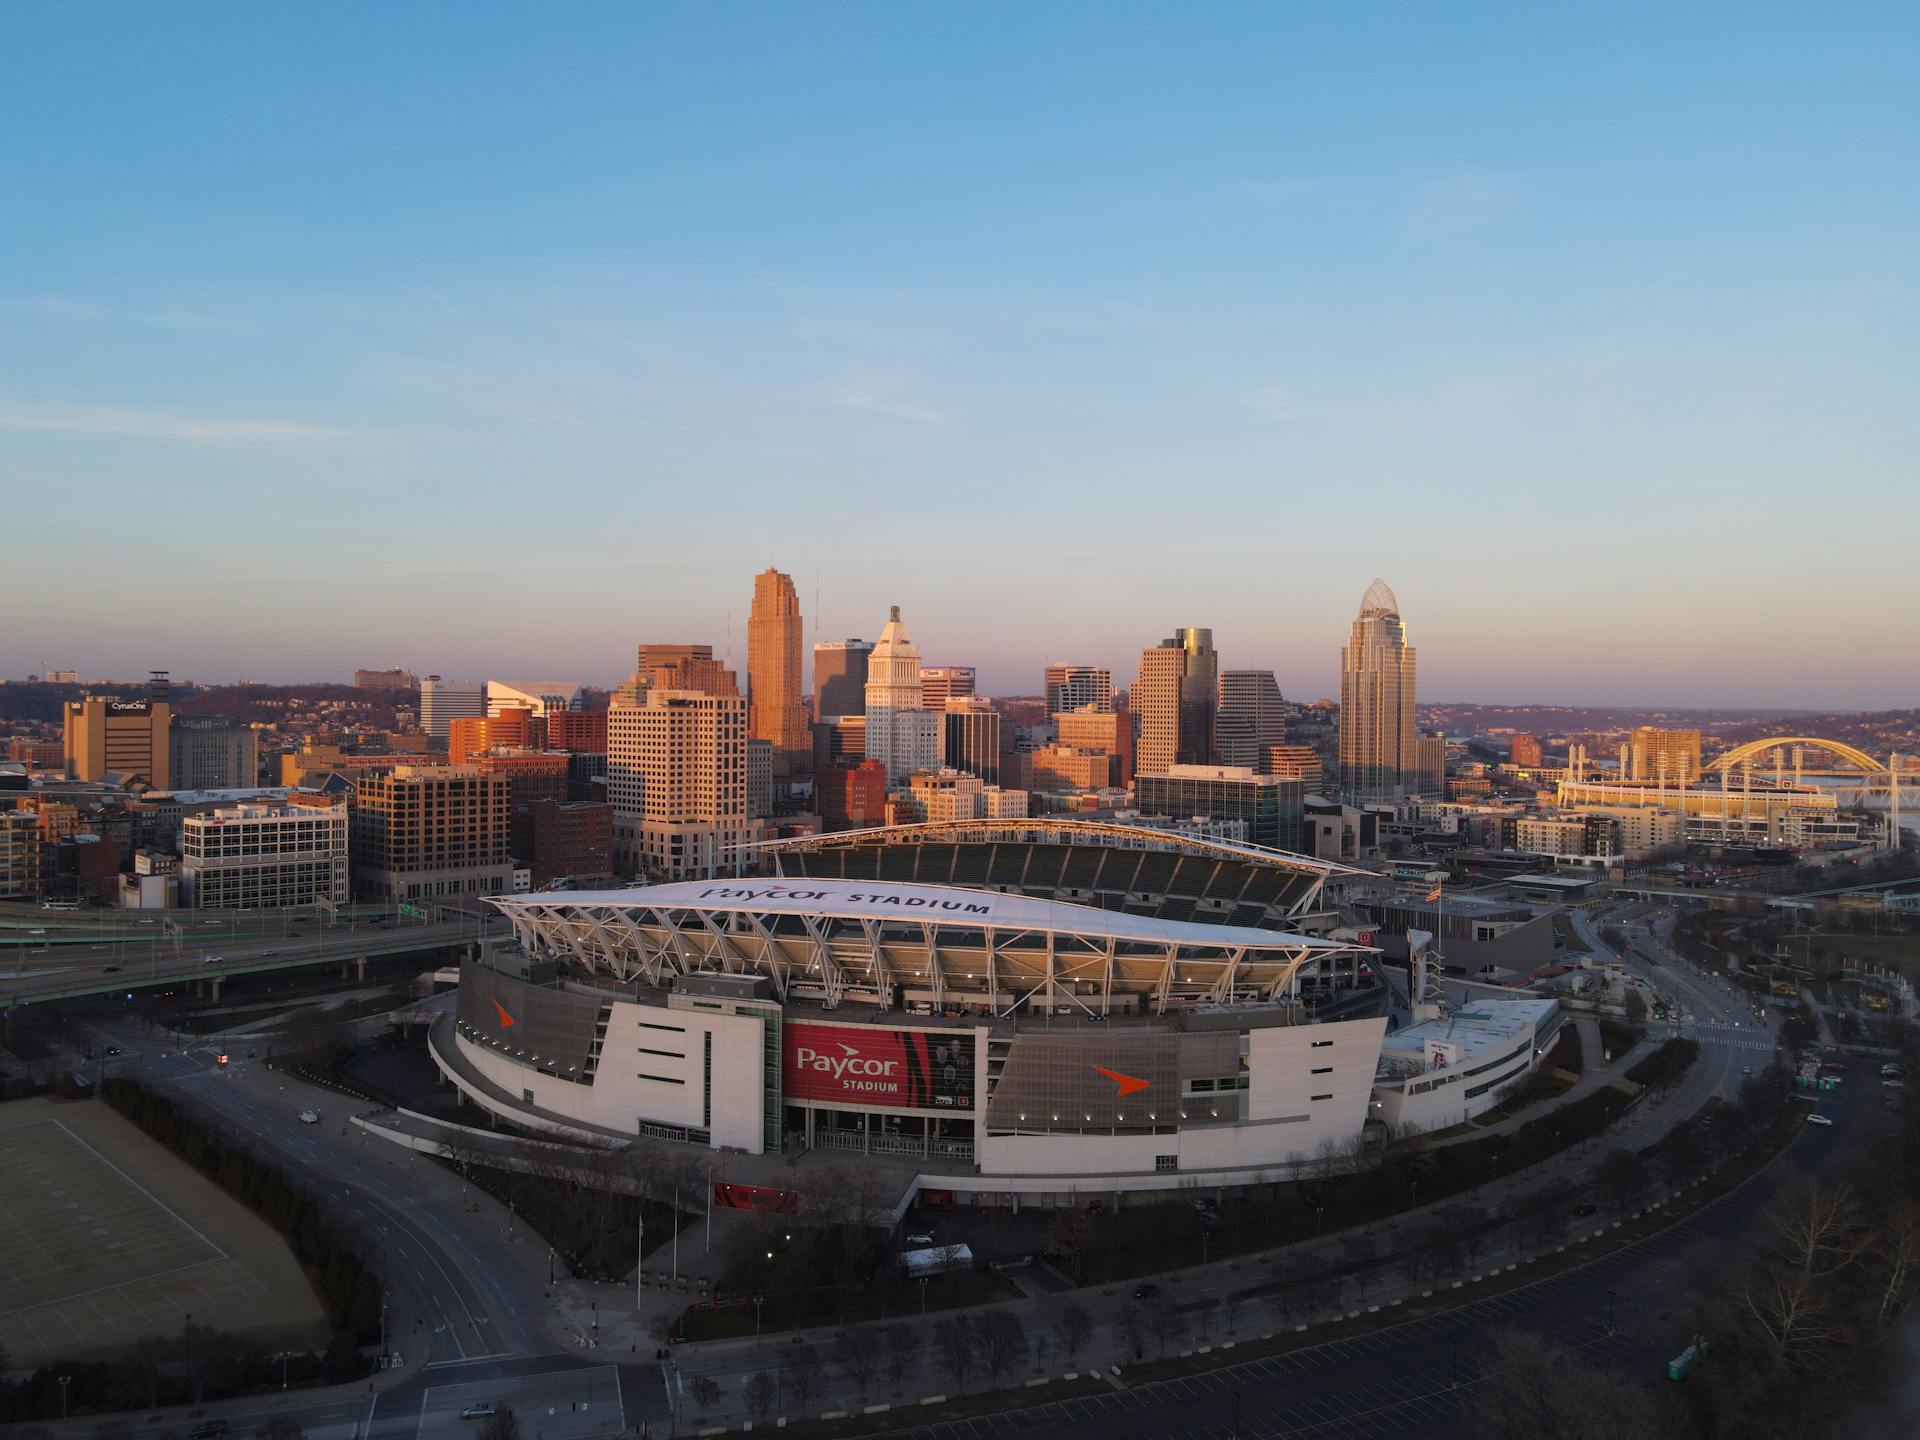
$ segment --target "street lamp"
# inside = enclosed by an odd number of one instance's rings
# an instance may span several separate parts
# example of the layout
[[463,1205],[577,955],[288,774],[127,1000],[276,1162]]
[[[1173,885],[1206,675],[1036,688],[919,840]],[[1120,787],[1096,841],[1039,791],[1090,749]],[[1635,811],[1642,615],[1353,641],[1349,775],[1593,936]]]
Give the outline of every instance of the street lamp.
[[71,1379],[70,1375],[64,1374],[58,1377],[62,1406],[62,1420],[66,1421],[68,1413],[68,1389]]

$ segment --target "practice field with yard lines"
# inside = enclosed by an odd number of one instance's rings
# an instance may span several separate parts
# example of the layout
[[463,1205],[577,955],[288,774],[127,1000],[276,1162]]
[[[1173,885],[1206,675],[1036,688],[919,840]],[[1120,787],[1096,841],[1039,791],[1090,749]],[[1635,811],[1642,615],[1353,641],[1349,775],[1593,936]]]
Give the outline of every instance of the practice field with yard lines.
[[314,1343],[326,1334],[321,1308],[285,1245],[262,1221],[97,1101],[62,1104],[29,1100],[0,1106],[0,1346],[18,1366],[109,1352],[150,1334],[178,1333],[190,1313],[198,1326]]

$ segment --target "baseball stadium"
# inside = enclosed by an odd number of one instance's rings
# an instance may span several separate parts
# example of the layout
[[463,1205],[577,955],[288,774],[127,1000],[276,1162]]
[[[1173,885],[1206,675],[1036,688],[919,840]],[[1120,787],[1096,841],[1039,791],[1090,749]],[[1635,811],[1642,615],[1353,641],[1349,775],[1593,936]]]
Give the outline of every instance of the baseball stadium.
[[1273,1179],[1329,1139],[1346,1144],[1369,1118],[1389,999],[1373,948],[1339,923],[1322,890],[1341,867],[1295,855],[1129,827],[1066,819],[906,826],[778,841],[764,847],[771,875],[494,898],[515,936],[463,968],[455,1011],[429,1037],[440,1071],[470,1099],[516,1127],[607,1143],[647,1136],[736,1154],[777,1156],[829,1149],[895,1159],[917,1171],[917,1188],[1064,1203],[1077,1192],[1129,1193]]

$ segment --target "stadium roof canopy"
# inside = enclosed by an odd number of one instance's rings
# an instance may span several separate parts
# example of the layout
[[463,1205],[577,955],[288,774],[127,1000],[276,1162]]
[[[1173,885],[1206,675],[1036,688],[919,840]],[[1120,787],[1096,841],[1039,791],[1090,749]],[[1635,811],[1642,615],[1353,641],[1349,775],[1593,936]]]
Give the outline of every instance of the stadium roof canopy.
[[960,926],[1004,932],[1030,932],[1149,944],[1351,951],[1350,943],[1273,930],[1178,921],[988,890],[868,880],[746,878],[687,882],[602,891],[568,891],[495,897],[491,901],[510,917],[603,910],[658,914],[675,911],[755,915],[802,915],[816,918]]

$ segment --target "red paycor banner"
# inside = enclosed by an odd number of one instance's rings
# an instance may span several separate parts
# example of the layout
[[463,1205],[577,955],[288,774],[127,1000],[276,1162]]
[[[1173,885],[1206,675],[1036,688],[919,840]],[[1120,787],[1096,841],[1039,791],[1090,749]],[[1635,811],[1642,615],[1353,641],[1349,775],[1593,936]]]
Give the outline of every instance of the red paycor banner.
[[723,1182],[713,1182],[713,1203],[718,1207],[776,1214],[797,1214],[799,1209],[798,1192],[791,1190]]
[[860,1107],[973,1109],[973,1035],[938,1031],[837,1026],[792,1022],[783,1027],[782,1093],[786,1099],[818,1101]]

